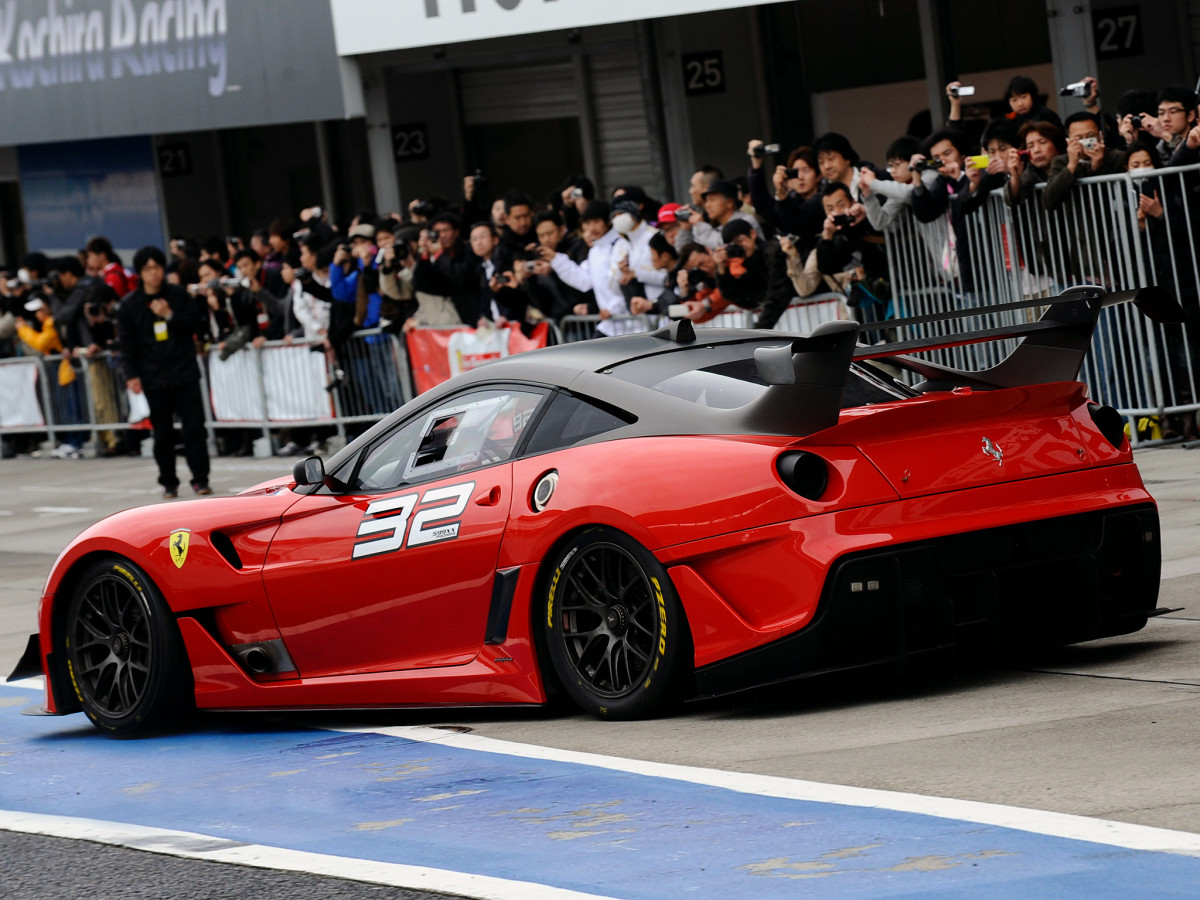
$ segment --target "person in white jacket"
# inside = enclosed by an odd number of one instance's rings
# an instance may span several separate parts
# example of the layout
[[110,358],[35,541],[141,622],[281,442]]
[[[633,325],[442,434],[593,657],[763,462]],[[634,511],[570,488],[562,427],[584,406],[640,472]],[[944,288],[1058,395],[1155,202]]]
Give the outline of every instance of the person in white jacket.
[[[629,310],[622,289],[623,274],[620,263],[628,258],[630,243],[610,226],[608,204],[603,201],[591,201],[582,215],[581,228],[584,238],[590,245],[588,256],[582,264],[575,263],[565,254],[542,248],[540,252],[563,282],[579,291],[593,291],[601,320],[596,327],[594,337],[633,333],[648,330],[642,319],[629,319]],[[575,310],[576,314],[586,314],[587,307],[581,303]]]

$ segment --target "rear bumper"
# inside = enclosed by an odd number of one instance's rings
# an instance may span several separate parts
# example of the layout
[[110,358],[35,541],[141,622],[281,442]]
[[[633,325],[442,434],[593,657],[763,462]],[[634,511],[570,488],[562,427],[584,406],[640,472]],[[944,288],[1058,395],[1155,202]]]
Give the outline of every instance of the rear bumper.
[[987,657],[1009,647],[1066,644],[1133,632],[1143,627],[1156,605],[1160,577],[1161,553],[1157,510],[1151,503],[1003,526],[844,555],[829,568],[814,619],[801,630],[763,646],[696,669],[698,694],[703,697],[818,673],[884,664],[902,665],[915,656],[938,653],[968,658]]

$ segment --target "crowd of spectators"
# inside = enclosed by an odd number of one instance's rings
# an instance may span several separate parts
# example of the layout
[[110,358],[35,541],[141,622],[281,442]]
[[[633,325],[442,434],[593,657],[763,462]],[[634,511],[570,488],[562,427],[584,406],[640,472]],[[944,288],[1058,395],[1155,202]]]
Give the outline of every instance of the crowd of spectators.
[[[1035,82],[1016,76],[1005,90],[1009,111],[986,122],[964,118],[964,98],[974,92],[957,81],[948,85],[949,119],[930,136],[900,135],[889,144],[883,167],[864,161],[844,135],[827,133],[783,156],[780,146],[748,141],[746,175],[730,177],[710,164],[697,167],[683,202],[664,202],[637,185],[621,185],[602,195],[586,175],[570,175],[551,196],[538,201],[518,189],[491,200],[482,172],[465,178],[458,203],[426,196],[412,201],[403,214],[359,210],[345,223],[332,223],[320,207],[304,208],[294,220],[278,218],[246,238],[173,239],[164,257],[166,280],[188,293],[196,347],[226,357],[271,340],[309,342],[330,359],[331,391],[348,381],[369,381],[370,369],[387,361],[369,351],[350,360],[338,349],[363,328],[401,334],[421,326],[518,327],[530,333],[543,321],[586,316],[592,338],[647,329],[653,316],[676,315],[703,322],[730,308],[752,312],[755,328],[772,328],[793,300],[827,292],[845,301],[844,312],[868,323],[882,317],[891,292],[884,233],[906,207],[920,223],[945,221],[944,240],[930,248],[970,291],[975,275],[964,225],[998,188],[1014,208],[1035,202],[1051,210],[1070,203],[1075,182],[1083,176],[1200,162],[1197,96],[1184,86],[1126,94],[1112,111],[1102,107],[1098,82],[1089,76],[1079,83],[1083,109],[1062,119],[1043,104]],[[96,236],[77,255],[51,259],[35,251],[0,280],[0,354],[61,355],[60,388],[73,383],[77,357],[128,348],[119,309],[136,297],[141,273],[124,265],[105,238]],[[1147,185],[1135,199],[1142,228],[1158,229],[1166,206],[1197,202],[1195,190],[1168,195]],[[384,414],[400,399],[379,386],[361,411]],[[126,452],[115,431],[97,435],[100,454]],[[75,457],[86,434],[68,435],[55,454]],[[103,369],[118,386],[137,377],[114,362]],[[1197,301],[1183,296],[1194,326]],[[96,410],[98,422],[115,421],[108,410]],[[87,402],[68,389],[69,405]],[[289,439],[286,454],[303,449]]]

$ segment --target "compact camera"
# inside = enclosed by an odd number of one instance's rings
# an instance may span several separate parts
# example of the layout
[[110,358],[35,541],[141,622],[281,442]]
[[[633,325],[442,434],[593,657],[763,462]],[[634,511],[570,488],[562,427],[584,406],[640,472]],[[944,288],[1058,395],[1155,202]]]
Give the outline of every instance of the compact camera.
[[417,202],[412,206],[410,211],[412,215],[417,215],[428,218],[433,216],[436,211],[433,205],[427,201],[422,200]]
[[753,158],[761,158],[768,154],[776,154],[780,152],[782,146],[778,143],[772,143],[757,146],[751,151]]
[[800,243],[800,239],[798,235],[790,234],[783,234],[777,236],[780,241],[786,239],[794,245],[798,245]]
[[692,267],[687,269],[688,275],[688,284],[693,288],[701,287],[710,283],[709,276],[703,270],[698,267]]
[[745,251],[739,244],[731,242],[724,245],[724,250],[727,258],[733,259],[736,258],[745,258]]
[[785,168],[784,175],[786,179],[794,179],[799,177],[798,167],[791,167],[789,168]]
[[938,159],[926,159],[919,162],[914,166],[910,167],[915,171],[940,170],[942,166],[942,161]]
[[692,217],[693,212],[690,208],[682,207],[674,212],[677,221],[689,221]]
[[965,97],[975,95],[976,90],[975,86],[965,85],[959,85],[958,87],[952,88],[950,92],[953,97]]
[[535,268],[536,264],[536,260],[528,260],[524,262],[524,267],[527,272],[533,272]]
[[1138,130],[1143,127],[1143,116],[1139,115],[1132,115],[1130,121],[1133,129]]
[[1086,151],[1092,151],[1100,144],[1097,138],[1087,137],[1089,138],[1080,138],[1080,146]]
[[1069,84],[1059,91],[1059,96],[1086,97],[1090,92],[1090,83],[1083,81]]
[[854,216],[847,214],[839,214],[833,216],[833,223],[835,226],[846,227],[850,226],[854,224]]

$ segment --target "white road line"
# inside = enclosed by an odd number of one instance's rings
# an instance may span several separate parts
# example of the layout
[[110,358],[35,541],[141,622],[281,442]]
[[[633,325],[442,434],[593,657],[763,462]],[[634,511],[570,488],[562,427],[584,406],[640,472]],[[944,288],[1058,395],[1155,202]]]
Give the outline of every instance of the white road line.
[[591,766],[628,773],[670,779],[762,796],[895,811],[970,822],[1131,849],[1200,857],[1200,834],[1062,813],[974,801],[800,780],[787,778],[621,758],[597,754],[535,746],[417,726],[335,728],[326,730],[361,733],[375,733],[482,752]]
[[32,512],[37,513],[41,516],[76,514],[82,514],[92,512],[91,508],[85,507],[53,506],[38,506],[32,508]]
[[0,829],[22,833],[96,842],[185,858],[252,866],[258,868],[311,874],[488,900],[610,900],[604,896],[556,888],[533,883],[432,868],[343,857],[238,842],[196,833],[118,823],[100,820],[0,810]]

